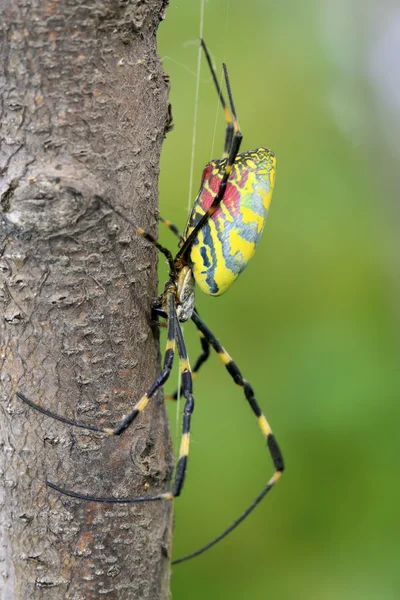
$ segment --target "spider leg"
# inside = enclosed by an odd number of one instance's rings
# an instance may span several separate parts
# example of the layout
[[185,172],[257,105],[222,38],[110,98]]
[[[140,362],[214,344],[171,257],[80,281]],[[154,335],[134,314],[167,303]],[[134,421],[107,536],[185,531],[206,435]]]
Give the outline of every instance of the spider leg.
[[[192,379],[195,379],[199,370],[202,365],[208,358],[210,354],[210,344],[202,332],[198,328],[198,331],[202,348],[202,352],[198,357],[196,361],[192,370]],[[170,394],[165,394],[165,399],[170,400],[177,400],[178,396],[178,389],[174,393]]]
[[[176,336],[179,356],[182,381],[182,392],[186,399],[183,415],[182,433],[179,456],[176,466],[174,479],[171,491],[151,496],[119,498],[90,496],[67,490],[56,485],[50,482],[46,482],[49,487],[63,494],[74,498],[103,503],[135,503],[162,500],[170,500],[179,496],[182,490],[185,478],[186,472],[189,449],[191,416],[194,408],[194,399],[192,393],[192,380],[191,371],[184,342],[182,331],[178,320],[176,318]],[[176,317],[175,306],[173,306],[173,312]]]
[[[229,81],[226,65],[223,63],[225,81],[227,87],[231,110],[227,105],[220,86],[217,77],[208,49],[203,39],[201,39],[200,44],[204,51],[205,55],[218,96],[223,109],[227,125],[226,127],[223,158],[227,158],[226,170],[217,194],[209,210],[201,221],[201,225],[196,228],[196,233],[192,232],[189,240],[184,241],[182,250],[178,254],[177,258],[184,255],[190,246],[198,231],[208,218],[213,214],[223,198],[227,182],[235,159],[239,151],[242,136],[237,118]],[[159,220],[168,227],[176,235],[182,240],[182,235],[176,226],[170,221],[163,219],[160,215]]]
[[165,382],[169,377],[172,367],[175,350],[175,332],[177,319],[175,308],[175,296],[173,292],[170,292],[168,298],[168,330],[166,348],[162,373],[158,376],[148,390],[135,405],[128,415],[123,418],[119,424],[112,428],[102,427],[88,424],[61,416],[54,412],[46,409],[40,406],[18,391],[16,395],[25,403],[35,410],[49,417],[67,424],[87,430],[101,432],[110,435],[119,435],[124,432],[144,409],[153,395]]
[[224,197],[229,177],[230,177],[234,163],[239,151],[242,139],[242,135],[236,113],[234,104],[226,65],[223,63],[224,76],[232,114],[233,126],[232,142],[231,142],[228,155],[225,159],[224,170],[218,190],[211,204],[205,214],[201,217],[183,242],[175,258],[175,264],[177,265],[187,260],[187,256],[190,252],[191,247],[199,232],[210,217],[215,213]]
[[123,220],[129,224],[133,229],[148,242],[158,249],[157,250],[165,256],[167,260],[169,265],[170,275],[171,278],[174,278],[176,274],[174,259],[170,250],[161,245],[153,236],[145,231],[135,223],[132,219],[128,218],[125,214],[115,207],[103,197],[97,195],[95,198],[110,209],[116,214]]
[[223,109],[227,125],[226,126],[224,147],[223,158],[225,158],[229,155],[229,151],[231,147],[234,131],[234,124],[232,116],[230,111],[226,103],[220,87],[212,61],[207,47],[203,39],[201,39],[200,42],[202,48],[203,48],[205,55],[212,77],[219,99]]
[[169,228],[174,234],[174,235],[178,237],[181,242],[182,239],[182,235],[178,228],[175,224],[168,220],[163,218],[159,215],[159,221]]
[[191,418],[194,408],[194,398],[192,392],[192,375],[183,336],[182,329],[178,320],[176,330],[178,351],[180,358],[180,364],[182,388],[182,393],[186,400],[183,413],[182,433],[179,456],[176,468],[172,490],[173,498],[180,495],[185,479],[187,463],[189,451]]
[[274,474],[268,481],[260,493],[238,518],[227,528],[220,534],[205,545],[192,553],[175,560],[172,564],[178,564],[196,556],[204,552],[226,536],[242,522],[254,509],[280,478],[284,469],[284,465],[283,458],[270,426],[255,398],[253,390],[250,384],[243,378],[239,369],[227,352],[201,319],[195,311],[191,317],[196,326],[212,346],[219,356],[236,384],[243,388],[245,396],[259,423],[261,430],[265,437],[275,470]]

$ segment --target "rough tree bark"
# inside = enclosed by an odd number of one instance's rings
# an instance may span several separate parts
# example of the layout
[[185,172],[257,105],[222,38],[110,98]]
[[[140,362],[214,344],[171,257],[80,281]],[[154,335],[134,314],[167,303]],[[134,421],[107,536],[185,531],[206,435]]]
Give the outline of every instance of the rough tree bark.
[[165,0],[0,0],[0,66],[1,118],[0,193],[1,208],[0,261],[2,313],[0,327],[1,496],[1,598],[17,600],[57,599],[168,599],[171,508],[168,502],[133,505],[103,505],[70,499],[51,491],[45,484],[46,479],[87,494],[127,496],[148,494],[167,489],[172,467],[169,434],[161,394],[155,397],[132,428],[119,439],[73,428],[43,416],[23,405],[14,395],[18,389],[43,406],[82,421],[106,425],[117,422],[145,390],[159,370],[158,333],[151,325],[151,301],[156,295],[156,252],[119,218],[95,199],[104,196],[151,233],[156,234],[157,182],[161,144],[167,123],[167,90],[156,48],[156,30],[165,10]]

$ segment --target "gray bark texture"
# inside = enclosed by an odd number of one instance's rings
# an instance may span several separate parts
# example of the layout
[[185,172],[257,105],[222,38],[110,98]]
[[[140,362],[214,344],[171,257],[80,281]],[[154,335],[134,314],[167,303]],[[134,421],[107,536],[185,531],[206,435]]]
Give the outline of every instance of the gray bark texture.
[[107,426],[117,423],[132,407],[160,372],[157,329],[151,323],[151,303],[157,293],[157,251],[96,198],[103,196],[154,236],[157,230],[157,183],[161,145],[168,122],[168,90],[157,53],[156,34],[167,0],[0,0],[0,367],[0,491],[1,495],[0,582],[2,600],[99,600],[166,600],[169,596],[169,562],[172,510],[169,502],[123,505],[91,503],[62,496],[45,486],[46,479],[82,493],[104,496],[140,496],[168,490],[172,467],[171,446],[162,395],[157,393],[133,425],[120,437],[109,437],[57,422],[25,406],[15,395],[18,390],[44,407],[80,421]]

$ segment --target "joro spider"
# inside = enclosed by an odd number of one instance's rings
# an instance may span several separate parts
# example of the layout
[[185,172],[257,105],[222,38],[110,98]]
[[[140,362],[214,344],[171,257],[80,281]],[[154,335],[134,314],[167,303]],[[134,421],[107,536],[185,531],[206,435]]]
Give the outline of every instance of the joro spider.
[[[166,319],[167,339],[162,372],[122,421],[112,428],[86,424],[61,416],[38,405],[18,391],[17,396],[32,408],[54,419],[73,426],[110,435],[121,435],[146,407],[152,396],[167,380],[171,371],[176,348],[180,359],[181,393],[185,399],[180,449],[171,490],[150,496],[121,498],[89,496],[64,489],[47,481],[49,487],[65,495],[83,500],[107,503],[133,503],[174,499],[181,494],[185,479],[189,450],[191,419],[194,407],[194,398],[192,392],[192,375],[180,323],[192,319],[200,335],[202,351],[195,364],[192,374],[196,374],[209,355],[211,346],[216,352],[236,384],[242,387],[247,401],[257,419],[271,456],[275,472],[255,499],[230,526],[204,546],[172,563],[177,564],[202,553],[226,536],[247,517],[280,478],[284,469],[283,458],[269,424],[256,400],[252,387],[243,377],[239,369],[230,356],[200,317],[195,307],[195,282],[207,294],[217,296],[225,292],[245,268],[254,252],[263,230],[273,190],[276,167],[276,160],[272,151],[263,147],[239,153],[242,137],[235,109],[226,65],[223,63],[224,78],[230,105],[229,110],[223,95],[205,43],[200,40],[226,120],[226,127],[223,157],[209,162],[204,168],[200,188],[183,234],[169,221],[160,218],[179,238],[179,249],[175,257],[154,238],[103,199],[99,199],[123,219],[131,223],[134,229],[166,257],[169,267],[169,278],[162,293],[154,304],[154,311],[160,317]],[[169,398],[178,399],[177,391]]]

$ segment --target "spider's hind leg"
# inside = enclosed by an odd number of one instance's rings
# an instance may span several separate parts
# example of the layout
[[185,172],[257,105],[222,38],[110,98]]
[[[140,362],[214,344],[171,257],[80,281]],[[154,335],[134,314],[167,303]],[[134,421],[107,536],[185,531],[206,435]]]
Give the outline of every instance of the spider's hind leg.
[[278,481],[280,478],[284,469],[284,465],[283,458],[278,445],[271,428],[260,407],[255,397],[252,387],[243,377],[239,369],[230,356],[222,346],[219,341],[200,318],[196,312],[193,312],[192,319],[196,326],[203,334],[220,358],[234,381],[238,385],[243,388],[246,399],[256,417],[262,432],[264,434],[272,461],[275,468],[275,472],[266,483],[260,493],[256,497],[235,521],[217,536],[206,544],[195,551],[176,560],[171,564],[178,564],[203,553],[225,537],[239,525],[255,508]]
[[216,337],[214,335],[200,318],[196,312],[193,312],[192,319],[196,326],[215,350],[229,373],[236,384],[242,387],[247,401],[257,419],[262,432],[266,439],[267,444],[276,472],[281,473],[284,469],[283,458],[271,428],[256,399],[254,393],[252,386],[244,379],[238,367]]

